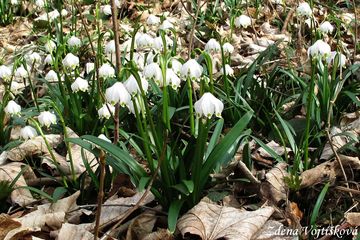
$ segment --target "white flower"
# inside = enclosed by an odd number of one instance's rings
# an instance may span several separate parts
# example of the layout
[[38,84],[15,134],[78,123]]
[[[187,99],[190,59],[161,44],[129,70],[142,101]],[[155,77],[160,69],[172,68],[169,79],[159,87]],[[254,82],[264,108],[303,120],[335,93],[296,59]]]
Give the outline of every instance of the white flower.
[[[145,62],[144,58],[145,58],[143,53],[141,53],[135,52],[133,58],[133,59],[136,64],[138,68],[142,70],[144,67],[145,63],[144,60]],[[148,57],[150,54],[149,52],[149,54]]]
[[71,53],[68,53],[62,61],[63,66],[66,68],[74,70],[78,65],[79,67],[79,58]]
[[47,128],[50,127],[51,124],[56,124],[56,115],[48,111],[44,111],[43,113],[42,111],[38,117],[38,120],[41,126],[46,126]]
[[160,22],[160,18],[156,16],[151,14],[151,15],[148,16],[147,20],[147,24],[150,25],[158,25]]
[[5,81],[6,81],[10,80],[12,73],[11,69],[8,67],[4,65],[1,65],[0,68],[0,78],[4,80]]
[[39,8],[43,8],[45,4],[44,0],[36,0],[35,3],[35,5]]
[[111,143],[111,140],[107,138],[104,134],[101,134],[97,137],[99,138],[106,141],[107,142]]
[[44,60],[44,63],[47,64],[52,65],[53,61],[52,57],[49,53]]
[[300,3],[296,11],[299,16],[303,16],[310,17],[312,14],[312,10],[310,6],[307,2],[304,2]]
[[115,41],[113,40],[109,41],[105,46],[105,53],[108,54],[114,54],[116,51],[115,45]]
[[246,28],[251,25],[251,18],[245,15],[242,15],[236,18],[234,23],[236,27],[241,27]]
[[24,84],[23,83],[19,83],[15,81],[12,81],[11,83],[10,90],[12,93],[16,95],[21,93],[22,92],[24,88]]
[[38,136],[38,134],[35,128],[34,128],[30,126],[26,126],[22,128],[21,127],[20,133],[21,137],[25,140],[31,139],[37,136]]
[[150,48],[154,46],[154,39],[149,35],[145,33],[138,33],[139,35],[136,39],[136,43],[137,47],[142,49],[145,48]]
[[354,14],[352,13],[343,13],[341,16],[341,18],[345,24],[350,24],[355,18]]
[[334,28],[331,24],[330,22],[326,21],[322,23],[319,28],[320,31],[325,34],[331,34],[333,32]]
[[12,0],[9,2],[13,5],[15,5],[19,4],[18,0]]
[[310,18],[309,18],[304,21],[306,25],[310,28],[314,28],[315,27],[317,23],[316,19]]
[[174,58],[172,58],[171,63],[172,70],[179,76],[180,76],[181,72],[182,64],[181,62]]
[[160,84],[158,83],[162,82],[162,72],[158,64],[155,62],[145,66],[144,69],[143,74],[145,78],[149,80],[153,80],[157,83]]
[[[179,88],[181,81],[181,80],[176,74],[173,70],[172,68],[168,68],[166,72],[166,84],[171,86],[174,90],[177,90]],[[161,83],[160,87],[162,85]]]
[[106,63],[102,65],[99,69],[99,76],[103,78],[107,78],[114,77],[115,75],[115,70],[110,64]]
[[76,92],[80,91],[84,92],[88,91],[89,85],[88,81],[79,77],[74,81],[75,82],[71,84],[71,87],[72,91],[76,93]]
[[[227,76],[232,76],[234,75],[234,71],[231,67],[230,65],[226,64],[225,66],[225,71]],[[224,69],[222,67],[220,71],[221,75],[225,74],[223,72]]]
[[10,100],[4,109],[5,113],[6,113],[12,116],[15,115],[19,115],[21,110],[21,106],[16,103],[15,101],[11,100]]
[[86,70],[87,75],[88,74],[92,71],[94,70],[95,66],[95,64],[91,62],[88,63],[87,62],[85,66]]
[[[132,95],[137,95],[135,94],[140,93],[140,89],[136,79],[132,74],[124,83],[124,85],[128,92]],[[146,93],[148,89],[148,83],[145,79],[141,77],[141,82],[143,91]]]
[[117,8],[121,8],[121,4],[123,4],[119,1],[121,0],[115,0],[115,6],[116,4]]
[[[161,36],[154,38],[154,45],[153,45],[156,50],[161,51],[163,50],[163,41]],[[165,41],[167,48],[168,49],[172,47],[173,45],[173,40],[169,37],[166,35],[165,36]]]
[[40,63],[41,61],[41,55],[40,57],[39,53],[35,52],[32,52],[32,53],[25,56],[26,59],[29,64],[31,65],[35,62],[36,63]]
[[308,55],[311,56],[315,57],[316,56],[320,56],[322,57],[326,55],[328,56],[329,55],[331,51],[331,47],[325,42],[322,40],[317,40],[312,46],[308,48]]
[[58,10],[55,10],[48,13],[48,19],[50,22],[54,20],[60,16],[60,14]]
[[103,5],[105,6],[101,6],[101,12],[104,13],[104,14],[109,16],[112,15],[111,6],[109,5]]
[[74,36],[72,36],[68,39],[67,44],[71,47],[80,47],[81,45],[81,41],[78,37]]
[[25,78],[28,77],[28,73],[24,67],[22,66],[18,67],[15,71],[15,77],[21,78]]
[[54,50],[56,49],[56,45],[54,41],[50,40],[48,40],[45,44],[45,50],[49,53],[50,53]]
[[181,69],[181,76],[185,78],[189,78],[193,81],[200,78],[202,74],[203,70],[203,67],[194,59],[190,59],[184,64],[183,65]]
[[208,93],[204,93],[202,97],[196,102],[195,101],[194,107],[196,112],[199,117],[205,117],[210,119],[214,114],[218,117],[220,117],[224,107],[224,105],[221,101],[211,94],[212,93],[206,92]]
[[174,28],[174,26],[170,21],[166,20],[164,20],[160,26],[159,29],[164,30],[171,29],[169,28]]
[[105,93],[105,97],[108,103],[114,105],[118,103],[122,106],[125,106],[128,101],[130,101],[131,97],[129,93],[123,83],[119,82],[116,82],[114,85],[106,89]]
[[51,70],[46,74],[45,79],[46,80],[49,82],[54,82],[58,81],[58,76],[56,72],[52,70]]
[[223,46],[223,50],[225,54],[228,53],[230,54],[233,53],[234,49],[233,45],[231,45],[231,44],[227,42],[228,43],[224,43]]
[[98,114],[100,118],[110,119],[108,118],[110,118],[113,113],[114,115],[115,107],[109,104],[103,104],[103,106],[98,110]]
[[68,15],[68,11],[66,9],[62,9],[61,12],[61,16],[63,16],[64,17]]
[[338,56],[338,60],[337,60],[341,68],[342,67],[346,64],[347,59],[345,55],[341,53],[335,52],[337,51],[332,51],[328,57],[327,56],[327,60],[326,58],[328,64],[332,64],[334,63],[337,56]]
[[211,52],[219,52],[221,50],[221,46],[220,46],[219,42],[214,39],[210,39],[206,44],[205,47],[205,51],[213,53]]

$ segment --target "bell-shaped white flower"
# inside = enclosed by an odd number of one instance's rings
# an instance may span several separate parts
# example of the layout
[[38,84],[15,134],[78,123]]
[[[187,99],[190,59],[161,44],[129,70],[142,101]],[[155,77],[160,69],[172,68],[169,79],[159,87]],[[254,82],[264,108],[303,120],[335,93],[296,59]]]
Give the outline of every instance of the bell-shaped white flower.
[[[131,76],[124,82],[125,87],[130,94],[132,95],[136,95],[136,94],[141,92],[137,81],[135,77],[133,75],[129,75]],[[143,91],[146,93],[148,89],[149,84],[148,83],[145,79],[141,77],[141,83]]]
[[103,5],[105,6],[101,6],[100,9],[102,13],[108,16],[112,15],[111,6],[112,5]]
[[114,115],[115,109],[115,107],[109,104],[103,104],[103,106],[99,109],[98,110],[98,114],[100,118],[102,118],[109,119],[110,118],[113,113]]
[[48,21],[52,22],[53,21],[59,17],[60,17],[60,14],[58,10],[56,9],[52,11],[47,14],[48,16]]
[[[145,57],[143,53],[135,52],[133,56],[133,60],[138,68],[141,70],[145,69],[144,68],[145,62]],[[149,54],[150,56],[150,53]]]
[[110,78],[115,76],[115,70],[110,64],[106,63],[102,65],[99,69],[99,76],[106,79],[106,78]]
[[240,15],[239,17],[235,18],[235,22],[234,23],[236,27],[239,27],[246,28],[251,25],[251,18],[246,15]]
[[210,52],[208,53],[213,53],[220,52],[221,48],[221,47],[219,43],[219,42],[214,39],[210,39],[206,44],[205,47],[205,51]]
[[181,74],[182,63],[176,59],[174,58],[172,58],[171,63],[171,67],[175,74],[177,74],[179,77]]
[[12,0],[9,2],[13,5],[18,5],[19,3],[19,1],[17,0]]
[[147,19],[147,24],[150,25],[158,25],[160,22],[160,18],[154,15],[150,14]]
[[296,11],[299,16],[310,17],[312,14],[312,10],[310,6],[307,2],[303,2],[298,5],[300,6],[298,6]]
[[52,54],[49,54],[45,57],[44,62],[46,64],[52,65],[53,63],[53,59],[51,55]]
[[51,70],[46,74],[45,79],[46,80],[49,82],[57,82],[58,80],[58,76],[56,72],[52,70]]
[[161,84],[159,83],[162,82],[163,78],[162,77],[162,73],[161,69],[158,64],[155,62],[145,66],[143,72],[144,77],[149,80],[154,80],[157,84]]
[[91,62],[88,63],[87,62],[85,66],[86,74],[88,74],[95,69],[95,64]]
[[129,93],[123,83],[119,82],[116,82],[114,85],[106,89],[105,94],[106,101],[111,104],[114,105],[118,103],[122,106],[125,106],[127,102],[131,99],[131,97]]
[[20,78],[24,78],[28,77],[28,73],[26,69],[22,66],[18,67],[15,71],[15,77]]
[[199,79],[200,79],[201,76],[203,72],[203,67],[194,59],[190,59],[185,63],[184,63],[181,69],[181,76],[186,79],[189,78],[193,81]]
[[68,11],[66,9],[62,9],[61,12],[61,16],[66,17],[68,15]]
[[320,56],[320,57],[327,56],[330,54],[331,50],[331,46],[322,40],[317,40],[313,45],[308,48],[308,55],[313,57]]
[[31,53],[26,55],[25,58],[29,64],[30,65],[32,65],[34,63],[40,63],[41,61],[41,56],[38,54],[40,53],[34,52]]
[[164,30],[171,29],[169,28],[174,28],[174,25],[168,20],[164,20],[160,26],[159,29]]
[[340,67],[344,67],[346,64],[347,59],[345,55],[341,53],[335,52],[337,51],[332,51],[328,57],[327,56],[327,60],[326,58],[328,64],[334,64],[336,57],[338,57],[338,63]]
[[331,24],[330,22],[326,21],[322,23],[319,28],[320,31],[325,34],[331,34],[333,32],[334,28]]
[[81,41],[78,37],[74,36],[71,36],[67,41],[68,46],[71,47],[80,47],[81,45]]
[[41,126],[46,126],[47,128],[50,127],[51,124],[56,124],[56,116],[55,114],[48,111],[43,111],[43,113],[42,111],[38,117],[38,120]]
[[7,104],[5,108],[4,109],[5,113],[6,113],[12,116],[15,115],[19,115],[21,111],[21,106],[16,103],[15,101],[11,100],[7,103]]
[[233,45],[231,45],[231,44],[227,42],[228,43],[224,43],[223,46],[223,50],[226,55],[228,53],[229,54],[233,53],[234,49]]
[[75,68],[79,66],[79,58],[71,53],[68,53],[62,61],[63,66],[68,69],[74,70]]
[[1,65],[0,68],[0,79],[1,79],[6,82],[9,80],[10,80],[12,73],[11,69],[8,67],[4,65]]
[[54,41],[50,40],[49,40],[45,43],[45,47],[44,45],[46,51],[49,53],[51,53],[56,49],[56,45]]
[[71,84],[71,87],[72,91],[76,93],[76,92],[80,91],[84,92],[88,91],[89,87],[89,85],[88,81],[82,78],[78,77],[74,82],[74,83]]
[[25,140],[32,139],[39,135],[38,134],[35,128],[34,128],[30,126],[26,126],[22,128],[21,127],[20,134],[21,138],[23,138]]
[[44,0],[36,0],[35,3],[36,7],[41,8],[42,8],[46,5],[45,4]]
[[220,117],[224,107],[224,105],[221,101],[211,94],[211,93],[208,92],[203,94],[203,95],[194,105],[195,112],[197,113],[198,117],[202,117],[209,118],[209,119],[214,115],[218,117]]
[[[232,76],[234,75],[234,71],[231,67],[230,65],[226,64],[225,65],[225,72],[227,76]],[[221,75],[225,74],[224,73],[224,69],[222,67],[220,71]]]
[[111,143],[111,140],[104,135],[105,134],[101,134],[97,137],[99,138],[106,141],[107,142]]
[[145,33],[139,33],[136,35],[138,35],[136,39],[136,43],[137,47],[141,49],[150,48],[154,46],[154,40],[149,34]]
[[107,44],[106,42],[105,49],[105,53],[108,54],[115,54],[116,50],[115,45],[115,40],[110,40]]
[[[154,45],[153,45],[156,50],[161,51],[163,50],[163,41],[161,36],[154,38]],[[166,35],[165,36],[165,41],[167,48],[168,49],[172,47],[173,45],[173,40],[169,37]]]
[[172,68],[168,68],[166,72],[166,84],[171,86],[174,90],[176,90],[180,87],[181,81],[181,80],[176,74],[173,70]]
[[15,81],[12,81],[10,87],[11,94],[12,92],[15,95],[20,94],[23,90],[25,87],[26,86],[22,83],[19,83]]

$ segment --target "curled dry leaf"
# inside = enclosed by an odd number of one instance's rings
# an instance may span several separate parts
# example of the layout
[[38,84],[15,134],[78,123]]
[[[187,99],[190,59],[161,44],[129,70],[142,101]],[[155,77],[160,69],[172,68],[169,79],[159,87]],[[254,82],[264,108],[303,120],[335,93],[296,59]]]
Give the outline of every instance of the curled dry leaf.
[[58,234],[56,239],[59,240],[82,239],[80,240],[90,240],[94,239],[94,236],[86,229],[86,225],[81,225],[83,224],[77,225],[66,223],[64,223],[61,228]]
[[213,240],[223,238],[229,240],[250,240],[254,234],[258,232],[270,217],[275,210],[271,207],[266,207],[253,211],[243,211],[239,209],[231,207],[220,206],[213,203],[208,203],[203,200],[187,213],[179,219],[177,226],[183,236],[187,233],[189,233],[200,236],[201,239],[206,240]]
[[[22,188],[27,186],[26,182],[23,176],[21,175],[18,179],[14,186],[18,188],[12,191],[11,196],[11,201],[21,206],[24,206],[30,204],[35,201],[30,192],[28,189]],[[25,165],[21,163],[16,162],[12,162],[5,165],[0,166],[0,181],[7,181],[12,182],[18,175],[21,171],[22,169]]]
[[5,214],[1,214],[0,217],[0,239],[4,239],[5,237],[8,233],[9,232],[14,229],[21,227],[21,223],[12,219],[7,215]]
[[[338,176],[342,176],[343,174],[340,167],[339,162],[333,159],[320,164],[313,168],[305,171],[300,175],[301,181],[300,188],[305,188],[326,181],[334,182]],[[360,169],[360,161],[358,157],[351,157],[343,155],[339,155],[340,159],[345,170],[346,171],[350,169],[352,170],[356,170]]]
[[287,170],[286,172],[287,164],[285,163],[279,163],[267,173],[266,174],[266,181],[262,182],[261,185],[260,190],[262,194],[265,198],[270,200],[276,203],[280,202],[281,200],[285,200],[287,199],[288,191],[287,184],[285,183],[285,179],[288,175]]
[[[342,136],[334,136],[343,132],[342,131],[340,128],[334,127],[332,128],[331,129],[330,134],[333,146],[336,151],[342,147],[347,143],[347,141],[346,137]],[[334,156],[334,153],[331,147],[329,142],[327,142],[324,147],[323,151],[320,157],[320,160],[327,160]]]
[[156,221],[156,219],[155,212],[151,211],[153,212],[146,212],[138,216],[131,224],[128,229],[127,233],[126,240],[130,240],[143,239],[151,233],[155,225]]

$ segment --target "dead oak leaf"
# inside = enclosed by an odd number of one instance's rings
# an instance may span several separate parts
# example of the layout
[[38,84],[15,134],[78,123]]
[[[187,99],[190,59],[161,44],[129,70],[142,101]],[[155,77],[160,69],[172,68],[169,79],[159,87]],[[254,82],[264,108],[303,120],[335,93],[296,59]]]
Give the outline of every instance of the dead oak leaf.
[[189,233],[200,236],[204,240],[214,240],[222,238],[229,240],[249,240],[267,221],[274,211],[273,207],[266,207],[253,211],[246,211],[231,207],[221,206],[203,201],[202,201],[194,207],[187,213],[179,219],[177,226],[183,236],[187,233]]

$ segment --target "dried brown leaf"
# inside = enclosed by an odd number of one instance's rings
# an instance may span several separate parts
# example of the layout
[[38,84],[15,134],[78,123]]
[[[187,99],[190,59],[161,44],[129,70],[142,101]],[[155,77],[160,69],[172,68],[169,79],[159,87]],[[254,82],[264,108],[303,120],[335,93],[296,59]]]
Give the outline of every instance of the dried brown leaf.
[[289,175],[288,174],[286,170],[288,164],[284,163],[279,163],[267,173],[266,174],[266,181],[262,182],[260,189],[261,192],[263,196],[267,199],[271,200],[276,203],[277,203],[282,200],[286,200],[287,199],[288,191],[287,185],[285,182],[285,177]]

